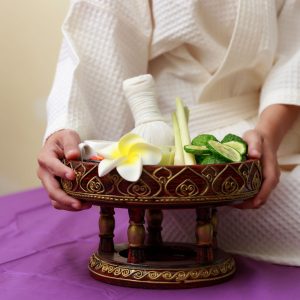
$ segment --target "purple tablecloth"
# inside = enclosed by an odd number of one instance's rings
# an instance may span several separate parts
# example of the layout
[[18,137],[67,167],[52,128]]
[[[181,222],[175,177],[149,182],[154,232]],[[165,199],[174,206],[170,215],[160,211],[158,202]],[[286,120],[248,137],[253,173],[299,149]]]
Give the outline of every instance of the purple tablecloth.
[[[54,210],[50,205],[46,193],[42,188],[7,196],[0,197],[0,236],[1,240],[0,255],[0,300],[21,299],[35,300],[84,299],[126,300],[133,299],[162,299],[166,300],[187,299],[191,300],[196,299],[252,299],[285,299],[300,299],[300,268],[281,266],[256,261],[236,256],[238,270],[235,277],[231,281],[211,287],[194,289],[178,290],[148,290],[128,288],[109,285],[96,281],[90,277],[87,269],[88,257],[97,249],[98,241],[98,208],[93,208],[86,211],[76,213]],[[116,242],[124,242],[128,223],[127,210],[121,209],[116,211]]]

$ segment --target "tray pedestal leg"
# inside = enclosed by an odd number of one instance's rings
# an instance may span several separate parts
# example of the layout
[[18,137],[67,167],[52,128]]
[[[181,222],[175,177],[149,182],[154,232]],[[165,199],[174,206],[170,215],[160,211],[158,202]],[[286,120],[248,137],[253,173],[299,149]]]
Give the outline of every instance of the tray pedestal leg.
[[212,263],[214,259],[213,247],[214,229],[212,222],[212,208],[197,208],[196,211],[197,218],[196,231],[197,258],[197,261],[202,264]]
[[144,246],[145,236],[144,219],[145,213],[145,209],[135,208],[129,208],[128,211],[130,220],[128,229],[127,233],[128,239],[128,244],[129,248],[127,262],[136,264],[141,263],[145,260]]
[[146,212],[147,225],[147,230],[148,232],[146,240],[146,244],[149,245],[154,246],[158,246],[162,244],[163,242],[161,233],[162,229],[163,214],[161,209],[148,209]]
[[100,241],[98,251],[104,253],[113,253],[114,251],[114,244],[113,240],[114,236],[115,221],[114,216],[114,208],[112,207],[101,207],[100,210],[99,228],[100,234],[99,233]]

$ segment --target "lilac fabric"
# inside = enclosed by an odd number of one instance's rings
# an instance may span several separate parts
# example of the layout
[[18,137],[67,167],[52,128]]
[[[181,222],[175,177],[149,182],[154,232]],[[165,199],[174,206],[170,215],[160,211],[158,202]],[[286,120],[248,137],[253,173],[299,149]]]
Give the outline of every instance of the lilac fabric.
[[[174,299],[207,299],[211,300],[218,299],[264,299],[290,299],[300,299],[300,268],[281,266],[260,262],[245,258],[236,257],[238,270],[235,276],[231,281],[211,287],[194,289],[178,290],[149,290],[120,287],[106,284],[96,281],[90,277],[87,268],[89,256],[98,248],[98,207],[89,210],[75,213],[54,210],[50,205],[46,193],[43,188],[7,196],[0,197],[0,236],[1,240],[0,255],[0,300],[25,299],[32,300],[89,299],[121,300],[138,299]],[[128,221],[126,209],[118,209],[116,213],[116,219],[115,242],[126,242],[126,233]]]

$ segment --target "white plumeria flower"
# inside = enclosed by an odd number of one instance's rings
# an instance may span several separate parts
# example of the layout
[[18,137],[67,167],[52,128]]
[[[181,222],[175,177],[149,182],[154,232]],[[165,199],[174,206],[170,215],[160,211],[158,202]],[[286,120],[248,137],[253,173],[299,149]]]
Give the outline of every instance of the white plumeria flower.
[[109,146],[102,149],[97,153],[105,158],[99,163],[98,170],[98,174],[100,177],[104,176],[109,173],[112,169],[116,168],[119,175],[123,178],[128,181],[135,182],[140,178],[142,171],[143,165],[153,165],[157,164],[161,161],[162,157],[162,151],[157,147],[147,143],[144,139],[137,135],[132,133],[128,133],[121,138],[118,142],[114,143]]

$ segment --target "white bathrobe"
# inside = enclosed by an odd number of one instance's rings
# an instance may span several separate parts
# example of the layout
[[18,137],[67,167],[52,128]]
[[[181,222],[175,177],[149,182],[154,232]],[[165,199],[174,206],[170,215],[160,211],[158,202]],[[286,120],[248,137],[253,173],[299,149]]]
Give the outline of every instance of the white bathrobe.
[[[300,105],[300,0],[197,0],[152,0],[74,0],[62,28],[64,39],[53,87],[48,102],[48,123],[45,138],[59,129],[70,128],[78,131],[82,139],[95,139],[116,140],[133,128],[133,119],[128,106],[122,94],[122,83],[125,79],[150,72],[155,78],[160,109],[167,117],[174,109],[176,96],[180,96],[190,108],[190,130],[192,135],[211,132],[220,138],[230,131],[239,135],[254,126],[258,114],[270,105],[277,103]],[[293,173],[284,173],[281,183],[273,192],[266,205],[259,210],[243,211],[225,208],[220,211],[219,238],[220,246],[232,252],[279,263],[300,265],[300,174],[298,166]],[[164,234],[165,239],[190,240],[194,237],[191,211],[165,211]],[[282,144],[278,155],[282,164],[300,164],[300,124],[298,120]]]

